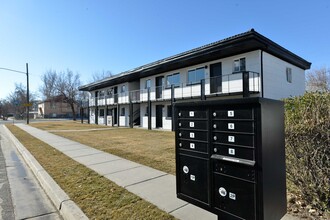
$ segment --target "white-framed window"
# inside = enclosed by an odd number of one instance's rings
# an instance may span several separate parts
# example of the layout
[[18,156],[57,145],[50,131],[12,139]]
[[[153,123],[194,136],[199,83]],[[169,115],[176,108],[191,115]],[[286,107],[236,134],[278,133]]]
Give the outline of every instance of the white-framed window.
[[126,85],[122,85],[121,88],[121,93],[125,93],[126,91]]
[[288,83],[292,83],[292,69],[288,67],[286,69],[286,79]]
[[125,116],[125,108],[121,108],[121,114],[119,115],[124,116]]
[[105,91],[104,90],[100,90],[99,93],[99,97],[104,97],[105,93]]
[[113,96],[113,88],[111,88],[107,90],[107,96],[110,98],[114,97]]
[[246,69],[246,60],[244,56],[243,58],[235,59],[234,61],[233,68],[234,72],[245,71]]
[[199,68],[193,69],[192,70],[188,70],[188,84],[195,84],[200,83],[202,79],[205,79],[205,68],[203,67]]
[[180,86],[180,73],[176,73],[168,75],[166,77],[166,87],[171,87],[171,85],[174,85],[175,87]]
[[145,89],[147,89],[151,87],[151,80],[149,79],[148,78],[145,82]]
[[105,110],[104,109],[100,109],[99,111],[99,115],[100,117],[104,117]]

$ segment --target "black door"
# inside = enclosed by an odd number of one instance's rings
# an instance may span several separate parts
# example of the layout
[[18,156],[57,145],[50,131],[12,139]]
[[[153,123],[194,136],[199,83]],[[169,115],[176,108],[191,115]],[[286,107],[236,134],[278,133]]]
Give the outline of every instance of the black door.
[[113,123],[114,125],[117,124],[117,115],[118,117],[117,112],[117,108],[113,108],[113,115],[112,113],[113,117]]
[[118,103],[118,87],[114,87],[114,103]]
[[165,106],[161,105],[156,105],[156,128],[159,128],[163,127],[163,107]]
[[222,67],[221,62],[219,63],[211,64],[210,67],[210,91],[211,93],[215,93],[222,92]]
[[164,77],[165,76],[158,76],[160,77],[156,77],[156,97],[157,99],[162,98],[163,85]]

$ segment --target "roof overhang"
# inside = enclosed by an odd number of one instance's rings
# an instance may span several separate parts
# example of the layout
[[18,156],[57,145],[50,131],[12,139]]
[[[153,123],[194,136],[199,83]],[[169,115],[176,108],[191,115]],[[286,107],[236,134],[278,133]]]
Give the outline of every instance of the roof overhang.
[[198,64],[231,56],[255,50],[261,50],[271,54],[296,66],[305,70],[310,68],[311,63],[280,46],[252,29],[250,31],[219,41],[194,49],[142,66],[102,80],[79,87],[79,90],[84,91],[91,91],[115,85],[126,82],[136,81],[137,79],[178,69]]

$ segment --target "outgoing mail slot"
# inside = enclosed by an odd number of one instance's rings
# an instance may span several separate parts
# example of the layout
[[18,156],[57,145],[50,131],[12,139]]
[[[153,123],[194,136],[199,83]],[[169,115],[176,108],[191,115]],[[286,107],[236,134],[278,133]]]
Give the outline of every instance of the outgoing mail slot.
[[207,149],[208,145],[207,143],[206,143],[190,141],[180,140],[178,144],[180,149],[184,149],[198,152],[202,152],[207,153],[208,147]]
[[222,131],[236,132],[240,132],[253,133],[254,131],[254,123],[251,121],[234,121],[222,120],[220,121],[214,121],[212,122],[212,126],[213,130]]
[[214,153],[219,154],[225,156],[233,157],[238,158],[249,160],[255,160],[254,153],[254,149],[242,147],[230,146],[224,145],[214,144]]
[[209,202],[207,188],[208,190],[208,172],[206,172],[208,169],[208,161],[204,159],[182,155],[181,154],[179,160],[180,162],[177,173],[179,173],[179,180],[178,193],[185,195],[206,203]]
[[226,119],[253,119],[253,109],[227,109],[225,110],[216,110],[211,112],[213,118]]
[[226,144],[234,145],[245,146],[254,147],[254,135],[250,134],[237,134],[233,133],[231,134],[229,133],[213,132],[213,141],[216,142]]
[[213,193],[215,206],[217,210],[226,212],[239,217],[243,219],[247,219],[252,220],[256,218],[255,213],[255,184],[250,182],[233,178],[219,174],[214,174],[214,189]]
[[178,114],[179,118],[207,118],[207,112],[202,110],[180,110]]
[[207,138],[207,134],[209,134],[205,131],[201,131],[185,130],[179,130],[178,133],[179,138],[183,139],[198,140],[202,141],[206,141],[208,140]]
[[207,121],[201,121],[185,120],[180,120],[178,124],[179,129],[180,128],[195,129],[207,130]]
[[230,162],[217,160],[212,160],[213,167],[213,171],[219,173],[219,174],[223,174],[242,179],[245,179],[250,181],[255,182],[255,172],[256,172],[254,167],[247,166],[242,164],[234,164]]

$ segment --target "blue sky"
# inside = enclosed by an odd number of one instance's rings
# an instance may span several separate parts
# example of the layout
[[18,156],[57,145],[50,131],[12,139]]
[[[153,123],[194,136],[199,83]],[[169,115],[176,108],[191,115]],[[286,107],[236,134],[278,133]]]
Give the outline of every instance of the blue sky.
[[[294,53],[313,63],[312,68],[330,67],[330,1],[326,0],[290,0],[265,1],[227,0],[196,1],[192,0],[168,0],[164,1],[156,0],[58,0],[54,1],[48,0],[0,0],[0,68],[7,68],[25,71],[25,63],[29,63],[30,81],[30,90],[37,92],[41,83],[40,76],[49,69],[64,71],[68,68],[81,75],[81,80],[85,83],[89,82],[93,73],[108,70],[115,74],[209,43],[237,34],[244,32],[252,28]],[[5,97],[14,90],[15,83],[26,84],[26,75],[0,70],[0,99]]]

